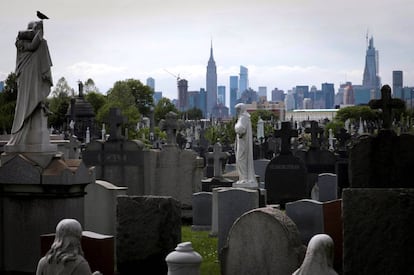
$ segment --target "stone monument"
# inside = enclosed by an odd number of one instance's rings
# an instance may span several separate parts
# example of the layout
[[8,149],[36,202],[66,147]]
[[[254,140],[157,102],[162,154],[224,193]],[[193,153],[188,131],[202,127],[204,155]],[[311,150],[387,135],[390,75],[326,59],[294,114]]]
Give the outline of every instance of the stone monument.
[[25,272],[34,273],[40,256],[39,235],[54,231],[56,224],[65,217],[71,217],[83,224],[84,214],[84,187],[94,179],[93,168],[88,169],[80,159],[66,159],[62,153],[57,151],[57,146],[50,143],[49,132],[47,128],[47,116],[49,112],[44,102],[50,91],[52,84],[51,68],[52,64],[46,41],[43,36],[43,21],[30,22],[27,29],[18,33],[16,44],[17,52],[16,72],[18,88],[16,106],[11,138],[4,147],[4,152],[1,156],[0,177],[0,200],[2,211],[0,218],[0,246],[3,252],[0,256],[0,273],[17,272]]
[[233,184],[233,187],[258,188],[258,183],[255,176],[253,158],[253,142],[252,129],[251,125],[250,116],[246,109],[246,104],[240,103],[235,106],[236,111],[238,115],[238,119],[235,125],[236,139],[236,166],[238,174],[238,181]]

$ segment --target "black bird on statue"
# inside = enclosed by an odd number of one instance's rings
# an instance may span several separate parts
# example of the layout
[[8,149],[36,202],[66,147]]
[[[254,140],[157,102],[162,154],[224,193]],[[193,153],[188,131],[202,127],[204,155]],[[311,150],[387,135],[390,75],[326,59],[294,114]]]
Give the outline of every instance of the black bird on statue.
[[39,11],[37,11],[37,17],[42,20],[45,19],[49,19],[49,17],[48,17],[44,14]]

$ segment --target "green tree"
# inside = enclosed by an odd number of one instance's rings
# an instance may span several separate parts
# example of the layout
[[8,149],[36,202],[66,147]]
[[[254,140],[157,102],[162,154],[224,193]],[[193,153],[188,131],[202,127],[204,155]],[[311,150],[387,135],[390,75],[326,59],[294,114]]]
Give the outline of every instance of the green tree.
[[108,94],[114,93],[124,92],[132,95],[134,99],[134,104],[138,109],[139,113],[145,116],[149,116],[151,109],[153,106],[153,92],[151,88],[147,86],[142,84],[139,80],[133,79],[127,79],[123,81],[117,81],[114,85],[108,92]]
[[159,100],[154,109],[154,119],[156,124],[158,124],[161,119],[165,119],[166,114],[171,111],[172,111],[178,114],[178,111],[175,105],[167,98],[164,97]]
[[351,106],[343,108],[342,108],[338,110],[335,119],[339,121],[344,122],[348,119],[349,119],[354,122],[359,120],[360,118],[365,121],[374,121],[378,119],[378,111],[374,110],[373,110],[368,106]]
[[65,94],[68,96],[74,96],[74,89],[70,87],[65,78],[63,77],[61,77],[57,82],[55,85],[54,89],[52,91],[52,97],[57,96],[60,94]]
[[98,123],[109,123],[109,112],[110,108],[119,108],[121,111],[123,116],[127,118],[127,123],[128,133],[130,138],[136,138],[137,131],[136,128],[137,123],[140,119],[141,116],[137,107],[135,98],[132,93],[132,89],[123,89],[124,83],[121,81],[119,81],[114,84],[114,87],[109,90],[106,98],[106,102],[99,109],[96,115],[96,119]]
[[91,91],[85,95],[85,99],[91,104],[94,110],[96,116],[102,106],[106,103],[106,96],[101,94],[98,92]]
[[[256,110],[250,114],[251,116],[252,129],[254,137],[256,135],[257,123],[259,119],[259,117],[264,121],[276,121],[278,120],[278,116],[273,112],[268,110]],[[264,132],[265,136],[272,135],[274,130],[273,127],[274,126],[269,123],[265,123],[264,126]]]
[[15,73],[10,73],[5,81],[5,86],[3,92],[0,93],[0,129],[1,133],[10,133],[12,126],[14,117],[17,95],[17,78]]
[[74,89],[69,86],[65,78],[61,77],[56,84],[50,96],[47,100],[48,106],[51,112],[48,118],[48,122],[49,126],[53,126],[56,129],[62,130],[66,122],[66,116],[70,103],[71,98],[74,94]]

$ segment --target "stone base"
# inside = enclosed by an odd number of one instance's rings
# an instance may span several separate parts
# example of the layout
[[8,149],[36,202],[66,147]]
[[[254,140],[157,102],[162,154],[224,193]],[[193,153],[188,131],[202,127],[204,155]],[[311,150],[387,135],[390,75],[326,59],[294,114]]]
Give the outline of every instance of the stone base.
[[414,266],[412,263],[412,258],[414,254],[414,223],[413,219],[414,207],[414,188],[408,188],[382,189],[376,188],[351,188],[343,190],[343,233],[344,239],[343,246],[343,275],[360,274],[414,274]]
[[221,177],[222,178],[218,178],[212,177],[214,178],[210,178],[201,180],[202,186],[202,191],[205,192],[213,192],[211,191],[215,188],[222,187],[232,187],[233,183],[233,180],[227,178]]
[[38,165],[43,168],[46,168],[54,157],[59,156],[57,157],[62,157],[62,154],[57,151],[57,144],[40,144],[36,145],[4,145],[4,153],[1,154],[1,161],[0,165],[3,165],[16,156],[20,154],[24,156]]

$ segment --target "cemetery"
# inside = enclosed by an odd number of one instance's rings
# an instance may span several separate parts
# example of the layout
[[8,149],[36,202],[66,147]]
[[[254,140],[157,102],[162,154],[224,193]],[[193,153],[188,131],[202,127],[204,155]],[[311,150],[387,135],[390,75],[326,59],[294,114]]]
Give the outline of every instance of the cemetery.
[[[380,118],[374,125],[352,120],[339,129],[329,128],[325,122],[313,120],[294,121],[287,119],[265,122],[260,118],[255,130],[243,103],[239,103],[237,122],[189,120],[170,110],[157,122],[149,115],[133,136],[122,108],[109,108],[106,124],[98,125],[90,104],[85,103],[82,84],[68,107],[64,132],[52,133],[42,102],[50,90],[51,82],[40,75],[37,67],[20,68],[22,74],[32,74],[39,77],[29,83],[22,75],[18,79],[22,95],[33,90],[40,94],[19,97],[11,134],[1,137],[0,188],[0,274],[34,274],[42,270],[68,270],[74,274],[225,274],[414,274],[414,268],[410,261],[414,251],[413,231],[414,195],[412,171],[414,164],[414,127],[409,119],[403,126],[393,111],[404,108],[404,103],[391,97],[391,88],[387,85],[382,86],[380,99],[370,101],[369,107],[378,112]],[[234,138],[207,140],[205,133],[228,122]],[[31,54],[48,59],[45,39],[42,46]],[[266,136],[263,129],[265,123],[271,126],[272,132]],[[50,64],[41,61],[49,73]],[[67,252],[69,260],[62,255]]]

